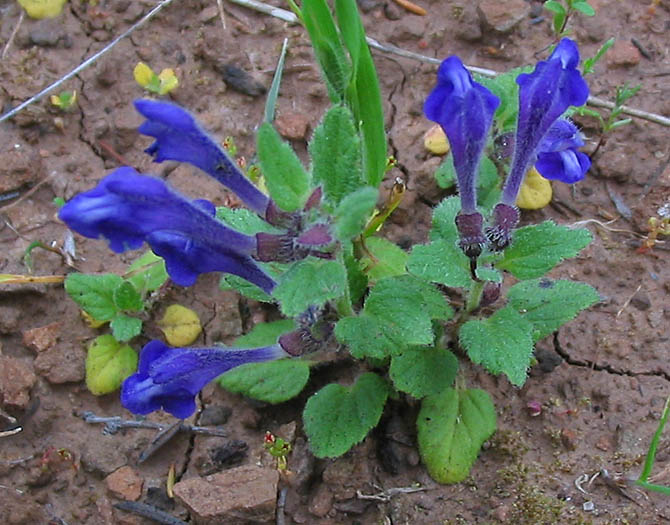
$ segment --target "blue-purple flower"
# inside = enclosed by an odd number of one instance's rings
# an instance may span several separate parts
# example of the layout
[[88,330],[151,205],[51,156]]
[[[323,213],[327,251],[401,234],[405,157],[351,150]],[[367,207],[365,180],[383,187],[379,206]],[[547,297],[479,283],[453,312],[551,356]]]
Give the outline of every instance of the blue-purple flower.
[[571,39],[563,38],[547,60],[539,62],[533,72],[519,75],[516,80],[519,85],[519,110],[513,159],[509,174],[504,184],[501,201],[493,210],[493,225],[485,230],[490,247],[497,251],[504,249],[511,242],[511,235],[519,220],[519,212],[515,205],[522,182],[528,169],[534,164],[541,174],[567,182],[574,182],[581,179],[589,165],[584,155],[577,152],[576,148],[581,140],[576,130],[568,129],[565,124],[554,125],[570,106],[579,106],[585,103],[589,94],[588,86],[577,69],[579,62],[578,46]]
[[461,212],[456,222],[461,236],[461,246],[467,254],[476,257],[481,251],[481,246],[485,240],[481,231],[482,219],[476,208],[476,182],[479,164],[487,139],[496,109],[500,103],[499,99],[485,87],[475,82],[458,57],[452,56],[443,61],[439,68],[437,84],[424,103],[424,111],[428,119],[440,124],[449,141],[456,173],[461,204]]
[[249,349],[219,348],[173,348],[167,346],[156,339],[145,345],[140,354],[138,371],[122,383],[121,398],[122,405],[135,414],[145,414],[162,409],[180,419],[189,417],[196,410],[195,397],[204,386],[220,375],[240,365],[275,360],[288,356],[278,344],[265,347]]
[[577,150],[585,144],[580,133],[574,124],[567,120],[559,119],[551,127],[539,146],[535,166],[538,172],[546,179],[555,180],[570,184],[577,182],[583,179],[591,164],[590,158],[585,154]]
[[528,168],[535,162],[539,147],[552,126],[570,106],[579,106],[585,103],[589,94],[588,86],[577,69],[579,62],[579,51],[574,41],[564,38],[559,43],[548,60],[539,62],[532,73],[519,75],[516,80],[519,85],[519,112],[515,142],[515,150],[509,175],[503,188],[502,203],[514,206],[522,182]]
[[175,283],[185,286],[193,285],[200,273],[219,271],[238,275],[269,293],[276,284],[258,265],[253,258],[257,251],[257,239],[230,229],[215,218],[215,208],[211,202],[204,200],[190,200],[171,189],[163,180],[138,173],[131,167],[122,167],[107,176],[93,189],[76,196],[61,208],[59,216],[70,228],[87,237],[94,238],[105,237],[109,242],[110,248],[117,253],[138,248],[145,242],[151,247],[155,254],[165,259],[167,272]]
[[212,176],[235,193],[250,209],[265,218],[270,199],[253,184],[239,169],[220,146],[203,130],[191,114],[179,106],[169,103],[143,99],[134,101],[136,109],[147,119],[139,128],[139,132],[157,139],[145,151],[154,157],[155,162],[170,160],[190,163]]

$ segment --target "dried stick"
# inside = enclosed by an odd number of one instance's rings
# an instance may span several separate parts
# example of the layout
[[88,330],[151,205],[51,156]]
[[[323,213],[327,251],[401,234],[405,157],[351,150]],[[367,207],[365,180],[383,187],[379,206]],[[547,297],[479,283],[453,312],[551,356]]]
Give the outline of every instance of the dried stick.
[[16,25],[12,31],[6,44],[0,56],[0,59],[4,59],[15,38],[16,35],[24,19],[25,15],[25,10],[21,9],[20,15]]
[[160,3],[150,10],[146,15],[117,37],[100,51],[91,56],[70,72],[35,95],[0,117],[0,122],[7,120],[15,115],[26,107],[39,100],[65,82],[70,79],[89,66],[113,48],[116,44],[129,35],[158,13],[162,8],[170,4],[174,0],[161,0]]

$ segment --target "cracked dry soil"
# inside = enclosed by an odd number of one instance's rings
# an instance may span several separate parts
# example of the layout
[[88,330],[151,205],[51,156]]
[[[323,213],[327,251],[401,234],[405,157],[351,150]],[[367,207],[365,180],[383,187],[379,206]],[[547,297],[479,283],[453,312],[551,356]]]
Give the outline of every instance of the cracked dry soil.
[[[225,422],[226,438],[179,434],[146,462],[135,464],[154,434],[148,430],[127,430],[110,436],[76,416],[84,411],[127,417],[116,394],[95,398],[83,384],[85,346],[95,335],[59,285],[1,286],[0,291],[0,368],[5,410],[19,418],[24,431],[0,440],[0,518],[8,524],[150,523],[112,507],[119,498],[104,479],[123,465],[131,465],[144,483],[141,499],[191,521],[185,509],[163,496],[169,466],[174,462],[177,479],[186,479],[242,464],[273,464],[262,448],[265,430],[293,439],[294,451],[288,464],[298,477],[286,494],[284,517],[287,524],[661,523],[670,522],[670,503],[660,495],[615,490],[599,477],[580,491],[574,480],[607,469],[611,476],[636,477],[670,387],[669,301],[670,277],[666,243],[645,254],[636,252],[648,218],[669,199],[668,128],[636,119],[609,138],[587,179],[574,188],[556,185],[552,206],[522,215],[525,224],[551,218],[564,225],[580,222],[594,233],[594,241],[579,257],[556,268],[551,277],[579,279],[596,287],[604,300],[538,345],[537,362],[522,390],[471,365],[465,371],[468,383],[491,391],[499,414],[499,431],[486,445],[465,484],[439,487],[424,472],[414,446],[415,403],[390,404],[379,429],[343,458],[333,461],[314,460],[307,452],[299,412],[307,396],[327,382],[351,380],[351,367],[340,361],[317,372],[306,392],[296,401],[275,407],[254,403],[210,385],[203,391],[194,425]],[[306,141],[328,103],[305,33],[297,27],[225,2],[227,30],[223,31],[214,1],[177,1],[62,88],[78,92],[78,106],[68,114],[55,111],[45,99],[0,126],[0,227],[0,273],[27,273],[21,258],[32,241],[61,245],[67,229],[55,219],[54,196],[68,198],[89,187],[122,162],[164,177],[191,196],[206,196],[218,205],[236,201],[213,181],[185,165],[155,164],[142,151],[150,142],[135,131],[140,121],[130,102],[143,94],[131,71],[140,59],[156,70],[173,66],[181,82],[171,99],[191,109],[216,137],[233,136],[242,155],[252,159],[255,127],[262,119],[264,98],[235,91],[223,81],[221,64],[234,64],[268,87],[283,38],[291,41],[278,108],[284,130],[304,159]],[[423,18],[402,10],[394,2],[363,1],[365,25],[371,37],[435,58],[458,53],[466,63],[501,71],[527,63],[551,41],[549,19],[542,20],[538,1],[519,5],[532,11],[505,34],[483,28],[474,4],[455,0],[422,2],[430,14]],[[610,35],[619,43],[589,79],[593,95],[610,98],[617,83],[643,84],[631,105],[666,116],[670,114],[669,2],[592,0],[598,15],[573,21],[571,26],[585,56],[591,56]],[[151,8],[152,1],[71,1],[57,20],[24,21],[0,66],[2,111],[29,97],[97,51]],[[445,196],[431,176],[441,160],[424,152],[422,136],[430,124],[421,115],[422,102],[433,83],[435,67],[373,50],[384,97],[390,148],[399,163],[383,185],[387,191],[397,175],[405,178],[409,190],[382,233],[405,248],[427,239],[431,207]],[[192,290],[169,286],[147,315],[146,337],[160,337],[154,321],[175,301],[197,310],[205,327],[199,343],[230,342],[257,322],[277,315],[273,310],[218,289],[216,276],[203,276]],[[120,273],[135,254],[111,255],[104,243],[76,237],[79,271]],[[32,267],[36,275],[64,274],[70,270],[55,252],[34,250]],[[20,15],[15,1],[0,0],[0,42],[4,46]],[[662,440],[655,469],[661,483],[670,483],[668,438]],[[426,490],[372,500],[356,496],[417,483]],[[67,449],[75,460],[43,465],[45,451]],[[581,119],[591,149],[597,136],[593,120]],[[527,403],[542,403],[542,415],[530,418]],[[621,218],[615,199],[631,208],[630,218]],[[169,416],[154,413],[149,420],[169,423]],[[491,2],[480,2],[485,14]]]

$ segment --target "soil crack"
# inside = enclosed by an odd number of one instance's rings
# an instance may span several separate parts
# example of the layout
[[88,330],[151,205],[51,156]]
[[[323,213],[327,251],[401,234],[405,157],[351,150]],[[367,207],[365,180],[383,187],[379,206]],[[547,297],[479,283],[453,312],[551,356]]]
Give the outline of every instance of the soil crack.
[[597,371],[603,371],[611,374],[631,377],[646,376],[661,377],[670,383],[670,374],[662,371],[646,371],[636,372],[629,370],[619,369],[610,365],[604,365],[596,363],[592,361],[575,359],[561,346],[557,331],[554,334],[554,349],[561,358],[570,365],[586,368]]

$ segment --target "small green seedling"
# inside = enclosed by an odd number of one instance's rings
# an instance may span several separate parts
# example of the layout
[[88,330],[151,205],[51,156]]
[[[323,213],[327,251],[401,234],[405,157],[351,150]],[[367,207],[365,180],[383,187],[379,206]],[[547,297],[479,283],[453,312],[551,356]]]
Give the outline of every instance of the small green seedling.
[[587,16],[595,16],[595,9],[585,0],[565,0],[561,1],[553,0],[549,0],[543,4],[546,9],[554,13],[552,24],[557,39],[569,33],[567,29],[567,24],[569,20],[574,13],[579,12]]
[[50,98],[51,104],[56,107],[65,112],[72,109],[76,103],[77,99],[77,94],[76,90],[74,91],[64,91],[57,95],[52,95]]
[[177,87],[179,83],[173,69],[169,68],[163,69],[157,76],[147,64],[140,62],[135,66],[133,74],[136,82],[146,90],[159,95],[166,95]]
[[670,487],[662,485],[655,484],[648,481],[650,475],[654,464],[659,443],[670,412],[670,397],[667,398],[657,429],[650,443],[643,469],[635,484],[645,489],[661,493],[666,495],[670,495]]

